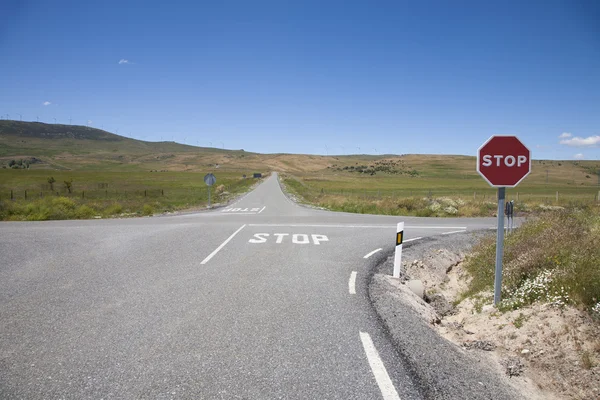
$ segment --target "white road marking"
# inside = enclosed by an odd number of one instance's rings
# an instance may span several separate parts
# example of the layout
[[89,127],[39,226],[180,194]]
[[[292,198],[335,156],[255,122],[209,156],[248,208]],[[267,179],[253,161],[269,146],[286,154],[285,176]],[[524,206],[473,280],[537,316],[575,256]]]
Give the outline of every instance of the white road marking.
[[[291,238],[291,242],[294,244],[309,244],[311,243],[310,239],[312,239],[312,244],[319,245],[323,242],[329,241],[329,239],[326,235],[314,234],[300,234],[278,233],[274,233],[273,236],[276,237],[275,243],[280,244],[284,242],[284,237],[292,235]],[[267,233],[253,233],[253,238],[249,239],[249,243],[258,244],[266,243],[271,234]]]
[[[248,224],[248,226],[279,227],[302,228],[306,227],[307,228],[362,228],[385,229],[396,229],[396,225],[334,225],[312,224]],[[410,226],[408,225],[403,228],[416,229],[467,229],[467,226]]]
[[374,254],[382,250],[382,248],[379,248],[367,254],[362,258],[367,259]]
[[265,210],[266,206],[262,206],[264,207],[258,212],[259,214],[263,212]]
[[350,276],[348,284],[349,288],[349,293],[352,294],[356,294],[356,291],[355,286],[357,273],[356,271],[352,271]]
[[422,237],[417,237],[415,238],[407,239],[403,241],[405,243],[417,240],[422,239]]
[[445,232],[441,234],[443,235],[447,235],[451,234],[458,233],[466,232],[466,230],[456,230],[458,231]]
[[368,361],[381,392],[384,400],[400,400],[400,398],[375,347],[369,334],[365,332],[360,332],[360,336]]
[[244,224],[228,238],[218,247],[207,257],[201,262],[201,266],[207,263],[213,257],[230,241],[245,227],[246,227],[246,224]]
[[[395,229],[396,225],[339,225],[331,224],[333,225],[319,224],[248,224],[248,226],[257,227],[306,227],[329,228],[363,228],[386,229]],[[466,231],[467,227],[441,226],[405,226],[405,228],[412,229],[462,229]]]

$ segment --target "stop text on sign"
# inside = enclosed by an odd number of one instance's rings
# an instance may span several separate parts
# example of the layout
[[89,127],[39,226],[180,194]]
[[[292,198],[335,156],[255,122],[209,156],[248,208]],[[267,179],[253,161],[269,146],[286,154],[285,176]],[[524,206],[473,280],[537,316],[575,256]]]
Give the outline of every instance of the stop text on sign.
[[[516,166],[519,167],[528,163],[528,158],[522,155],[515,157],[511,155],[506,156],[500,155],[484,155],[482,158],[482,167],[488,167],[493,166],[500,167],[503,165],[510,167]],[[492,160],[493,157],[496,160]]]
[[274,233],[272,236],[268,233],[256,233],[249,241],[249,243],[259,244],[266,243],[269,241],[273,241],[277,244],[285,243],[284,241],[290,242],[294,244],[310,244],[319,245],[323,242],[330,241],[326,235],[314,234],[301,234],[279,233]]
[[515,187],[531,172],[531,151],[515,136],[510,136],[496,135],[489,138],[479,149],[477,155],[477,171],[492,187]]

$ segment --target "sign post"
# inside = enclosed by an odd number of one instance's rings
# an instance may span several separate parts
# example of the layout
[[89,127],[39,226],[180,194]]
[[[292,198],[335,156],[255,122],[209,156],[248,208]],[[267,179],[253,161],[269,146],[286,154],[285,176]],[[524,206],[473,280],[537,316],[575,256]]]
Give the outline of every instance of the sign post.
[[[504,217],[505,209],[506,187],[515,187],[531,172],[531,157],[530,150],[515,136],[503,136],[497,135],[491,137],[479,148],[477,158],[477,172],[492,186],[498,188],[497,231],[495,276],[494,285],[494,303],[497,307],[501,300],[502,266],[504,239]],[[511,205],[511,216],[513,210]]]
[[208,187],[208,206],[210,209],[211,205],[211,202],[210,187],[216,183],[216,177],[211,173],[210,173],[206,175],[205,174],[204,181]]

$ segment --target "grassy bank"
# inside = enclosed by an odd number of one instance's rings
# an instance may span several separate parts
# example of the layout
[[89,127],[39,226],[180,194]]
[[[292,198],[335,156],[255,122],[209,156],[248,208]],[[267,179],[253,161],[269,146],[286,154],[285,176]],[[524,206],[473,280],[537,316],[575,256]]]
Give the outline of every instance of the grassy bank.
[[[344,173],[313,175],[283,175],[284,182],[290,191],[304,202],[336,211],[391,215],[406,215],[428,217],[451,217],[455,216],[470,217],[495,215],[497,209],[496,190],[490,187],[478,176],[468,176],[460,177],[450,171],[447,177],[422,173],[418,176],[369,176]],[[556,208],[592,208],[600,204],[597,200],[599,187],[587,184],[589,179],[584,176],[582,182],[565,180],[558,180],[546,184],[538,179],[531,180],[515,189],[507,189],[507,199],[515,201],[517,214],[524,215]]]
[[[204,174],[188,172],[128,172],[75,171],[7,170],[0,170],[0,220],[30,220],[81,219],[99,217],[149,215],[164,212],[205,206],[208,202],[208,191],[203,179]],[[215,172],[217,183],[212,189],[212,203],[223,202],[235,195],[246,192],[257,181],[252,179],[242,179],[240,173],[226,172]],[[52,184],[48,183],[49,178],[54,178]],[[70,191],[65,182],[70,182]]]
[[[578,211],[560,211],[546,212],[530,219],[519,229],[507,237],[505,243],[502,301],[501,309],[514,309],[537,302],[551,303],[558,306],[569,304],[583,307],[600,317],[600,242],[600,215],[599,211],[582,210]],[[495,257],[495,237],[488,237],[475,247],[473,255],[466,260],[465,267],[472,277],[469,290],[464,296],[474,296],[493,289]]]

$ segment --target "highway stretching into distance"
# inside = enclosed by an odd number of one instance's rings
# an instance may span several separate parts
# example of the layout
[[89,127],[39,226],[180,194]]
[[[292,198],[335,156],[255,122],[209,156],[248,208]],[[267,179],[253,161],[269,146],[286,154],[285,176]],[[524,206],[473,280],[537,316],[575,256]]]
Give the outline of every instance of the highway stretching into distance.
[[204,212],[163,216],[149,218],[0,223],[0,398],[5,399],[280,399],[422,399],[422,395],[368,300],[368,262],[393,248],[397,222],[405,221],[405,242],[428,236],[494,227],[495,218],[454,219],[399,217],[337,213],[299,206],[284,196],[275,173],[256,188],[229,206]]

